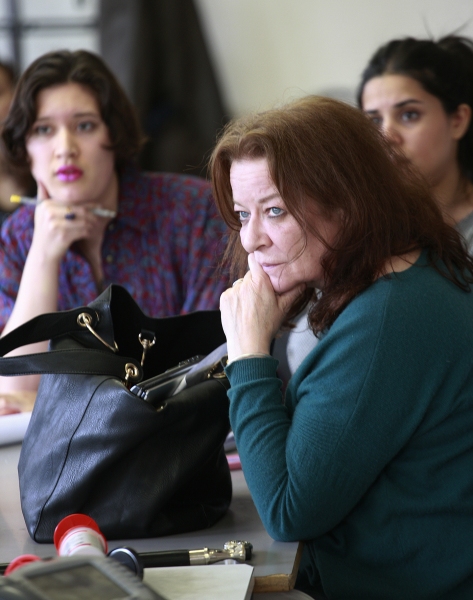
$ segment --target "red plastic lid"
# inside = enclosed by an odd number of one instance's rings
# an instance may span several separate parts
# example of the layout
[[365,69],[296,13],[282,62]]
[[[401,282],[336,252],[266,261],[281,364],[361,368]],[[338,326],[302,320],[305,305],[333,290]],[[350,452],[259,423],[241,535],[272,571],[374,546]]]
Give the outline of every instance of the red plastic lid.
[[5,576],[10,574],[17,569],[29,563],[41,560],[38,556],[30,554],[25,554],[17,557],[10,562],[4,573]]
[[78,527],[85,527],[96,531],[101,535],[103,535],[99,528],[97,523],[90,517],[86,515],[77,513],[78,514],[72,514],[62,519],[56,527],[54,533],[54,545],[58,551],[62,539],[64,536],[70,529]]

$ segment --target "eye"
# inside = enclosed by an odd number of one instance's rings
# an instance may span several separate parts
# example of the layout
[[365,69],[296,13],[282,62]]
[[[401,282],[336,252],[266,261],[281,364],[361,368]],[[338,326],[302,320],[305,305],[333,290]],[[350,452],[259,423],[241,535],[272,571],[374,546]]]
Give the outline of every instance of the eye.
[[240,222],[244,222],[246,220],[250,217],[250,213],[246,211],[235,211],[240,221]]
[[370,115],[369,118],[375,126],[380,127],[382,124],[382,118],[379,116],[374,115]]
[[32,129],[32,135],[43,136],[50,134],[52,132],[52,128],[50,125],[42,124],[37,124],[39,125],[34,125]]
[[77,126],[77,130],[80,132],[89,132],[93,131],[96,127],[96,123],[92,121],[80,121]]
[[401,115],[401,120],[408,123],[413,122],[418,120],[420,116],[419,112],[415,110],[405,110]]
[[272,218],[281,216],[285,212],[282,208],[278,207],[272,207],[268,209],[269,215]]
[[368,119],[372,121],[374,125],[376,125],[378,128],[382,123],[382,117],[374,112],[366,112],[365,114],[368,118]]

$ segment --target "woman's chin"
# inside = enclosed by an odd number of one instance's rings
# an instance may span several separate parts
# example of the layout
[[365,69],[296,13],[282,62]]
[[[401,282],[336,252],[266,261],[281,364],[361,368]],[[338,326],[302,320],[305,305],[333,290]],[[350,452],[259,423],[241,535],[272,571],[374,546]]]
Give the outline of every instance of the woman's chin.
[[299,282],[295,283],[293,282],[289,282],[282,280],[274,278],[275,279],[271,278],[271,283],[275,292],[280,295],[290,291],[299,285]]
[[270,281],[272,286],[275,293],[279,294],[284,293],[285,289],[284,281],[283,283],[279,278],[270,276]]
[[321,288],[312,281],[308,282],[301,281],[293,282],[275,281],[271,280],[272,285],[274,290],[276,294],[281,295],[290,292],[294,290],[303,284],[305,284],[306,288],[319,289]]
[[94,197],[90,190],[85,187],[81,181],[74,181],[76,182],[62,183],[54,182],[47,188],[51,198],[53,198],[59,202],[66,203],[79,204],[85,200]]

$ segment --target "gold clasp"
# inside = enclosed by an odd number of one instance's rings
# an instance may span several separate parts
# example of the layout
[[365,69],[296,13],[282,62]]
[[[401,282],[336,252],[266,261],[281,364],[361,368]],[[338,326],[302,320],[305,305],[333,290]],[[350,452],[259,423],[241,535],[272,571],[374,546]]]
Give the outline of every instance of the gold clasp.
[[77,323],[82,327],[86,327],[89,331],[91,333],[103,344],[112,351],[116,353],[119,349],[115,341],[114,342],[114,346],[112,346],[105,341],[100,335],[95,332],[91,325],[92,321],[92,317],[87,313],[85,312],[80,314],[77,318]]
[[138,337],[143,349],[141,361],[141,366],[145,365],[144,364],[146,354],[149,349],[154,346],[156,341],[156,337],[154,336],[152,340],[147,338],[142,337],[141,332]]
[[132,363],[126,363],[125,366],[125,385],[128,389],[131,385],[131,381],[130,380],[136,379],[138,378],[140,373],[138,368]]

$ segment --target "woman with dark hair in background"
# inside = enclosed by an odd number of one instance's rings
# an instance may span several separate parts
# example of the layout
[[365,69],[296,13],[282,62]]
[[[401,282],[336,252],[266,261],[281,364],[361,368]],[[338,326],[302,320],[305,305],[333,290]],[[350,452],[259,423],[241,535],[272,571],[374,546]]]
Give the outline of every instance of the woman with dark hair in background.
[[[5,219],[17,206],[9,201],[12,194],[24,193],[28,190],[26,181],[22,182],[13,176],[13,174],[6,164],[2,153],[0,156],[0,226]],[[16,73],[12,66],[5,62],[0,61],[0,130],[7,115],[14,93],[16,82]]]
[[8,63],[0,61],[0,123],[2,123],[6,117],[13,97],[17,77],[14,69]]
[[[203,179],[181,175],[140,173],[134,162],[141,147],[142,137],[132,105],[111,72],[99,57],[87,51],[57,51],[41,56],[28,67],[20,79],[2,134],[9,163],[16,171],[33,177],[37,186],[37,207],[23,205],[11,218],[0,239],[0,327],[4,334],[36,315],[87,304],[111,283],[121,284],[130,292],[144,311],[157,317],[216,307],[224,285],[223,278],[216,279],[214,273],[225,228],[211,200],[210,184]],[[36,389],[37,377],[18,377],[2,379],[2,391]],[[24,347],[17,353],[27,353],[33,349]],[[44,350],[45,344],[39,344],[33,350]]]
[[427,180],[445,218],[461,232],[472,254],[473,247],[473,41],[467,38],[451,35],[437,41],[409,38],[393,40],[379,48],[372,57],[363,73],[358,92],[358,104],[381,130],[393,146],[401,150],[409,162],[416,166]]
[[[286,541],[304,540],[304,551],[296,587],[314,596],[334,599],[397,600],[401,598],[465,600],[473,597],[473,563],[470,550],[473,537],[473,293],[473,263],[458,232],[446,222],[423,180],[386,141],[359,110],[331,99],[310,96],[282,108],[239,119],[224,129],[210,160],[215,201],[232,232],[227,252],[238,280],[221,297],[222,322],[227,337],[230,417],[246,480],[265,527],[275,539]],[[276,360],[270,355],[271,342],[282,324],[308,302],[311,327],[321,338],[291,378],[283,401]]]

